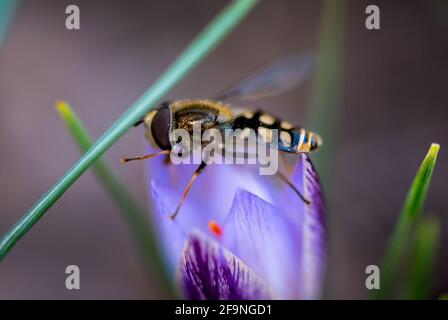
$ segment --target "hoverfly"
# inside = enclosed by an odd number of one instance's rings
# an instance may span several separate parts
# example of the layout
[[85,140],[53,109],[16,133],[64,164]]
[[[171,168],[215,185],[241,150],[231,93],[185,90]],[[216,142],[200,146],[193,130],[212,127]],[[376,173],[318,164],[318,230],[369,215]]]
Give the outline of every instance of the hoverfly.
[[[160,155],[169,155],[172,150],[173,144],[170,135],[173,130],[180,128],[187,130],[189,134],[192,134],[194,122],[200,121],[201,130],[215,128],[219,130],[227,128],[236,129],[252,128],[267,143],[272,137],[271,130],[278,129],[278,140],[276,144],[279,151],[292,154],[305,153],[318,149],[322,143],[320,136],[299,126],[295,126],[290,123],[261,110],[236,112],[232,106],[224,102],[232,99],[253,100],[278,94],[291,88],[308,77],[313,65],[313,57],[309,54],[299,54],[284,58],[273,63],[237,83],[225,90],[213,100],[205,99],[188,99],[164,102],[157,108],[148,112],[146,116],[135,125],[144,124],[146,138],[152,146],[161,149],[157,153],[121,159],[124,162],[148,159]],[[203,160],[192,176],[175,211],[171,216],[172,220],[176,217],[195,180],[204,170],[206,164]],[[277,172],[278,176],[291,187],[306,204],[310,203],[284,174]]]

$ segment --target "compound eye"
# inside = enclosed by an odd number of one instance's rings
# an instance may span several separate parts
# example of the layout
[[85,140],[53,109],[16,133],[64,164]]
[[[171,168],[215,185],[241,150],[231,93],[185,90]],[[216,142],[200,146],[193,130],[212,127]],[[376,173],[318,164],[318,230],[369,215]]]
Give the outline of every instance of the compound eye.
[[164,106],[157,111],[151,123],[151,130],[154,140],[161,149],[170,149],[171,147],[169,136],[171,121],[171,111],[168,106]]

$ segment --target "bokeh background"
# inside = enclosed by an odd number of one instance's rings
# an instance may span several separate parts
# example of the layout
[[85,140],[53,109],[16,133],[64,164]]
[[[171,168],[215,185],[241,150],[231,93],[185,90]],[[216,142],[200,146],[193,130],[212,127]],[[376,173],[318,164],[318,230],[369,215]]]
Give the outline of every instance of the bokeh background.
[[[366,265],[379,263],[410,183],[431,142],[436,141],[442,146],[426,205],[425,211],[438,214],[442,222],[442,242],[433,279],[433,297],[448,290],[448,201],[446,193],[448,131],[447,127],[448,11],[447,1],[374,1],[381,9],[381,31],[368,31],[365,27],[365,9],[372,1],[347,1],[343,49],[342,95],[337,112],[338,131],[326,184],[329,190],[329,258],[326,296],[332,298],[365,298],[368,294],[364,285]],[[25,0],[20,4],[0,55],[0,233],[5,232],[80,156],[54,108],[55,101],[62,99],[69,101],[94,136],[98,137],[160,74],[206,23],[225,5],[228,1],[120,0]],[[87,298],[163,298],[158,276],[144,267],[118,210],[89,170],[17,245],[0,265],[0,299],[55,298],[70,299]],[[209,97],[229,84],[272,58],[299,51],[316,51],[319,44],[322,8],[321,1],[267,0],[261,2],[242,24],[170,94],[168,98]],[[119,157],[141,153],[144,149],[142,127],[129,131],[105,156],[135,196],[147,204],[147,194],[143,165],[119,166]],[[294,123],[311,126],[313,78],[296,90],[256,104]],[[76,3],[81,8],[81,31],[68,31],[65,27],[65,6]],[[65,290],[65,266],[75,264],[81,268],[81,291]]]

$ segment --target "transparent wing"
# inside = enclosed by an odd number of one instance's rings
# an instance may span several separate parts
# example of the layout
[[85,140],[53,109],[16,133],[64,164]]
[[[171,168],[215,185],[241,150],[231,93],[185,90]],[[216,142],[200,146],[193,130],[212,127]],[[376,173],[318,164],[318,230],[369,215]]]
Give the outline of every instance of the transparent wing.
[[312,72],[314,65],[314,56],[310,53],[300,53],[281,58],[252,74],[248,77],[241,80],[234,84],[217,96],[217,100],[227,100],[232,99],[251,100],[263,98],[279,94],[291,89],[308,78]]

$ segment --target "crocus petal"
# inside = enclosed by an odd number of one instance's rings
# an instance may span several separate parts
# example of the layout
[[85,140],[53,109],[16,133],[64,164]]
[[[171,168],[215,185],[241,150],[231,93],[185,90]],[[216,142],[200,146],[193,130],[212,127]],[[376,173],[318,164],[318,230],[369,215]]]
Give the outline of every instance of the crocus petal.
[[[192,230],[198,230],[204,234],[212,234],[208,225],[209,221],[214,220],[222,227],[223,234],[219,240],[229,250],[238,257],[262,279],[269,285],[275,298],[293,298],[312,299],[319,298],[325,271],[326,250],[325,209],[321,187],[308,155],[302,154],[298,158],[293,174],[289,176],[294,185],[312,202],[308,207],[286,184],[276,177],[262,176],[258,175],[258,167],[253,165],[209,165],[196,181],[175,222],[168,218],[180,200],[183,190],[197,165],[165,165],[162,158],[153,159],[148,162],[151,179],[150,187],[158,230],[172,271],[176,270],[185,244]],[[254,194],[246,193],[238,189],[245,189]]]
[[188,299],[235,300],[241,300],[270,299],[269,291],[263,281],[248,267],[239,259],[227,250],[223,248],[215,242],[198,233],[194,233],[188,238],[181,261],[180,272],[180,278],[185,295]]
[[230,212],[225,221],[223,229],[223,245],[239,257],[263,279],[270,285],[276,298],[287,299],[297,298],[300,289],[297,275],[301,257],[300,244],[301,235],[300,228],[296,228],[281,210],[258,197],[244,190],[239,190],[236,194]]
[[304,193],[305,197],[311,200],[311,204],[305,207],[305,213],[303,219],[302,257],[301,268],[301,282],[303,285],[303,299],[315,299],[320,297],[325,272],[326,256],[326,238],[325,215],[326,210],[323,195],[322,188],[316,171],[308,155],[302,154]]
[[165,190],[158,181],[152,179],[150,186],[153,210],[154,214],[152,218],[156,223],[157,227],[155,231],[157,233],[160,244],[163,248],[161,251],[167,261],[167,266],[172,274],[174,274],[179,261],[184,245],[185,245],[186,233],[185,229],[178,220],[173,221],[168,217],[172,213],[172,209],[168,207],[170,193]]

